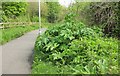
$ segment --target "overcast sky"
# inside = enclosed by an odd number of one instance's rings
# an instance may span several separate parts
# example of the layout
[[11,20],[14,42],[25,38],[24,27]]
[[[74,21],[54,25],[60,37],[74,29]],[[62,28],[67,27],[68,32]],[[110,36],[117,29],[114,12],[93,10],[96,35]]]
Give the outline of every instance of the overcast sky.
[[64,6],[68,7],[72,1],[73,4],[74,2],[76,1],[72,0],[59,0],[59,3]]

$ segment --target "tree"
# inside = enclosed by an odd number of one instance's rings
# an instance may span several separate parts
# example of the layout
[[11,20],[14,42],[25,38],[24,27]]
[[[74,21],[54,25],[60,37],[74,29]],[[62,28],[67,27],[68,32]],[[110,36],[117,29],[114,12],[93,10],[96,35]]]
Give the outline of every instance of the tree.
[[47,18],[48,22],[53,23],[58,19],[58,14],[60,11],[60,4],[57,2],[47,2],[48,8],[48,13]]
[[26,9],[27,3],[25,2],[3,2],[2,5],[2,9],[5,15],[5,16],[13,18],[16,18],[17,16],[24,15],[26,13]]
[[120,3],[116,2],[106,2],[108,3],[104,2],[99,2],[95,3],[91,3],[90,6],[90,7],[88,11],[89,11],[88,14],[92,15],[88,17],[92,19],[89,20],[93,22],[91,23],[97,25],[102,25],[103,31],[104,33],[109,35],[110,36],[118,36],[119,32],[118,25],[118,20],[117,22],[118,17],[117,12],[118,14],[117,10],[119,10],[118,5]]
[[118,4],[120,3],[116,2],[75,2],[77,3],[73,4],[71,9],[75,14],[76,12],[76,20],[80,21],[88,25],[94,26],[93,25],[103,28],[103,32],[108,35],[111,36],[118,36],[119,32],[118,25],[118,15],[119,17],[118,12],[119,8],[118,7],[119,5]]

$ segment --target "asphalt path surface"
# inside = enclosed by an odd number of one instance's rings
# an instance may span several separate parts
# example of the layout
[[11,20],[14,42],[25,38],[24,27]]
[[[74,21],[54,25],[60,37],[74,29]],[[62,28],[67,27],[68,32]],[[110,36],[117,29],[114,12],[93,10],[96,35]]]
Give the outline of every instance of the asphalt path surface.
[[[34,45],[39,32],[38,30],[34,30],[34,31],[27,33],[24,35],[20,37],[5,44],[1,46],[0,47],[1,49],[2,47],[2,52],[0,49],[0,57],[2,54],[1,60],[0,58],[0,62],[3,64],[0,64],[0,69],[2,66],[2,74],[30,74],[31,72],[32,57],[33,53]],[[43,28],[41,29],[41,33],[42,33],[47,29]]]

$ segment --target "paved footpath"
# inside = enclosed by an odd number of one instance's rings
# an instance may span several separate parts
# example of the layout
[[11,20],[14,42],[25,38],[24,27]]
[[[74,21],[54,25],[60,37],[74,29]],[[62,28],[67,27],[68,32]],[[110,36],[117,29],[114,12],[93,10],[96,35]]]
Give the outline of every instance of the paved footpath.
[[[18,38],[9,42],[2,46],[2,74],[30,74],[31,72],[31,68],[32,56],[35,42],[38,35],[38,32],[40,31],[36,30],[28,33],[27,33],[21,37]],[[42,34],[45,30],[44,27],[43,29],[41,29]]]

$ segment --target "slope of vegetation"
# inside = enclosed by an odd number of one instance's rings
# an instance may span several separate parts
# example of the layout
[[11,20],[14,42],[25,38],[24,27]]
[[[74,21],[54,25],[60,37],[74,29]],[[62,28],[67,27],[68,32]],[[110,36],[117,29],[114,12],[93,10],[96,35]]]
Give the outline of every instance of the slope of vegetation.
[[97,28],[98,27],[90,28],[86,26],[86,25],[81,22],[78,23],[74,21],[74,14],[70,13],[65,18],[65,20],[63,24],[54,26],[47,30],[43,35],[38,37],[36,42],[35,49],[34,58],[34,62],[32,68],[32,73],[35,74],[116,74],[119,72],[118,67],[118,41],[117,39],[104,37],[102,32],[101,29]]
[[1,32],[0,39],[0,44],[4,44],[9,41],[19,37],[21,36],[25,33],[33,30],[38,29],[38,26],[34,25],[30,25],[32,26],[27,26],[15,27],[7,29],[3,29],[5,30],[1,29],[0,32]]

